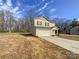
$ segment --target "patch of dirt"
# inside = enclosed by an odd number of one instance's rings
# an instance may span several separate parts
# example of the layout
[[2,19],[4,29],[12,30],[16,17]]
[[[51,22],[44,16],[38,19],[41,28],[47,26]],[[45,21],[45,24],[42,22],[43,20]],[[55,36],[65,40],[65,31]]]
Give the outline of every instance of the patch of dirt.
[[59,37],[72,40],[76,40],[79,41],[79,35],[74,35],[64,34],[60,34]]
[[62,48],[51,43],[37,37],[31,36],[24,36],[17,34],[12,34],[8,35],[3,35],[1,36],[0,34],[0,59],[79,59],[79,55],[76,54],[72,52],[66,50]]

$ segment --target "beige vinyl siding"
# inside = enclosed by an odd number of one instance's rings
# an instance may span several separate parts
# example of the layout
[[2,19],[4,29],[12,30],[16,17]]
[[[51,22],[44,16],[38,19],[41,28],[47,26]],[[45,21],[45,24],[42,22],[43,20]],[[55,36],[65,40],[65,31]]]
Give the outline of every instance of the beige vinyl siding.
[[[51,23],[46,20],[35,19],[34,22],[34,26],[36,27],[52,27],[56,25],[53,23]],[[40,26],[41,25],[37,25],[38,20],[40,22],[42,22],[42,25]],[[45,26],[45,23],[49,23],[49,26]]]
[[56,35],[55,32],[55,30],[51,30],[51,35]]

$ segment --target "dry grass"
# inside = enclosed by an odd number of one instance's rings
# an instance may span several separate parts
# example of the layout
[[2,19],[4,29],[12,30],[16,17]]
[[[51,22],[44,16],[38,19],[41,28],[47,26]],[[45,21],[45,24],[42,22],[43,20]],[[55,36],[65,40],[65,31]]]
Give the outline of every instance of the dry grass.
[[79,35],[74,35],[64,34],[60,34],[59,37],[68,39],[72,40],[76,40],[79,41]]
[[62,48],[48,42],[44,40],[37,37],[31,36],[24,36],[14,33],[16,34],[11,34],[5,33],[7,34],[0,34],[0,59],[79,59],[79,55],[76,54],[66,50]]

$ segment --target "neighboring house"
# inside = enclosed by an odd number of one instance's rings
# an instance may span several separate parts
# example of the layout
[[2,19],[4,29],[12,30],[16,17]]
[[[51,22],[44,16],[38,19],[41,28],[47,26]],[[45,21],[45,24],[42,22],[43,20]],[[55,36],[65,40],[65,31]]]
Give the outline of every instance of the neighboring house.
[[35,19],[30,22],[31,24],[31,26],[28,26],[31,28],[29,30],[31,34],[35,35],[36,36],[47,36],[58,35],[58,29],[55,25],[55,23],[53,23],[49,22],[47,18],[43,17],[39,17]]
[[79,35],[79,26],[77,26],[75,27],[70,30],[70,34],[75,35]]

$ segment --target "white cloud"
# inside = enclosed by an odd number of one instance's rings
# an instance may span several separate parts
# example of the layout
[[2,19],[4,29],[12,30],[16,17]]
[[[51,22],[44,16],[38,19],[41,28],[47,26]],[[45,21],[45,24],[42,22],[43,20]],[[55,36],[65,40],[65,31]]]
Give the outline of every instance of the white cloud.
[[25,9],[21,10],[24,11],[25,11]]
[[3,0],[0,0],[0,5],[3,5]]
[[49,3],[45,3],[45,4],[42,8],[38,9],[37,13],[38,12],[39,12],[47,7]]
[[16,13],[19,9],[19,7],[16,7],[10,11],[14,12],[12,13]]
[[3,0],[0,0],[0,9],[8,10],[12,9],[12,0],[6,0],[5,4]]
[[46,0],[41,0],[44,2]]
[[[22,17],[22,13],[24,10],[25,9],[21,10],[18,8],[21,6],[21,2],[20,4],[19,0],[17,0],[17,5],[14,9],[12,5],[12,0],[6,0],[5,4],[4,2],[3,4],[3,0],[0,0],[0,10],[4,10],[4,12],[8,10],[13,13],[13,16],[17,19],[21,17]],[[5,14],[5,16],[6,16],[6,15]]]
[[16,14],[18,12],[19,8],[18,6],[14,8],[11,8],[9,7],[5,4],[1,6],[1,9],[6,11],[7,10],[8,10],[14,14]]
[[9,10],[9,7],[5,4],[1,6],[1,9],[5,10]]
[[[45,9],[49,4],[53,3],[53,0],[51,0],[51,1],[44,4],[43,7],[40,8],[36,11],[39,12]],[[46,0],[41,0],[44,2]],[[41,4],[40,2],[39,7]]]
[[50,16],[51,20],[53,18],[57,18],[57,16],[55,15]]
[[[49,10],[48,14],[51,16],[53,15],[56,10],[56,9],[53,8]],[[44,11],[40,11],[39,14],[39,15],[43,15],[44,13]]]
[[51,10],[50,8],[50,13],[53,12],[55,12],[57,10],[53,8]]
[[43,15],[43,11],[42,11],[38,13],[40,14],[38,15]]
[[22,11],[17,11],[16,15],[17,13],[18,15],[22,13]]
[[[20,0],[16,0],[17,4],[17,6],[21,6]],[[24,0],[22,0],[22,1],[23,1]]]
[[12,0],[6,0],[6,4],[11,7],[12,5]]
[[20,10],[19,9],[18,5],[15,9],[14,7],[14,11]]
[[53,8],[49,10],[49,14],[50,16],[53,15],[56,10],[56,9]]
[[[37,11],[36,12],[39,12],[40,15],[45,15],[43,14],[44,9],[46,9],[48,7],[49,4],[53,2],[50,0],[50,2],[45,2],[45,0],[41,0],[42,2],[40,2],[39,4],[36,5],[32,5],[32,6],[25,6],[25,8],[20,11],[21,3],[20,3],[20,0],[16,0],[17,1],[17,6],[14,9],[12,5],[12,0],[6,0],[6,4],[3,4],[3,0],[0,0],[0,5],[2,5],[0,9],[8,10],[16,15],[14,15],[15,17],[22,17],[22,12],[25,11],[26,9],[29,9],[29,8],[38,8],[39,7],[39,9],[37,9]],[[50,10],[52,12],[55,11],[55,9],[52,9]],[[40,8],[40,5],[44,3],[44,5]],[[25,8],[27,8],[25,9]],[[23,1],[24,1],[24,0]],[[43,11],[42,10],[43,10]]]
[[18,19],[22,17],[22,14],[15,14],[15,18]]

